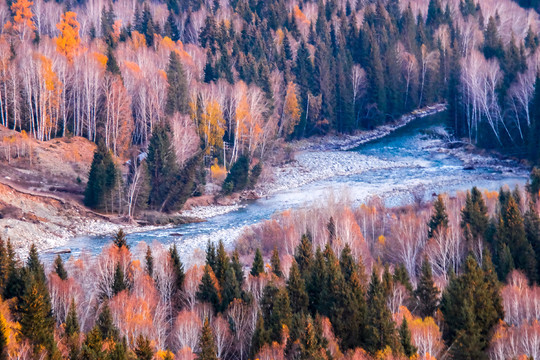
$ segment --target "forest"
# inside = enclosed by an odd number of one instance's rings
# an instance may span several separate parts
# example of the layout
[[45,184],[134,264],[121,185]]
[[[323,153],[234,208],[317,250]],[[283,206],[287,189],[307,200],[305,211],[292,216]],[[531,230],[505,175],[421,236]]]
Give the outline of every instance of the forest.
[[[537,3],[529,1],[460,0],[376,1],[361,0],[291,1],[222,0],[208,1],[74,1],[10,0],[0,5],[0,82],[0,124],[42,141],[58,137],[81,136],[105,147],[117,168],[126,163],[131,164],[121,177],[111,165],[106,184],[92,182],[84,203],[102,211],[132,214],[145,207],[168,212],[182,207],[183,199],[204,192],[206,178],[216,181],[225,194],[248,188],[249,169],[275,155],[286,141],[316,135],[349,133],[387,123],[415,109],[438,103],[448,103],[448,123],[457,137],[481,147],[498,150],[534,164],[540,159],[540,88],[536,86],[539,59]],[[240,181],[224,179],[239,160]],[[161,174],[167,161],[172,150],[176,158],[170,174]],[[182,194],[171,194],[163,183],[182,188]],[[106,171],[97,158],[96,174]],[[162,156],[158,163],[150,164],[153,156]],[[4,139],[3,148],[14,146]],[[254,169],[254,181],[262,169]],[[179,198],[173,204],[167,198]]]
[[453,197],[441,195],[433,202],[388,209],[377,198],[357,209],[338,201],[329,201],[322,206],[284,212],[246,232],[233,251],[227,251],[222,241],[209,242],[206,249],[190,256],[190,264],[183,264],[176,246],[139,243],[130,248],[121,229],[99,254],[82,253],[66,260],[59,255],[53,262],[41,263],[36,247],[32,246],[25,260],[19,260],[9,240],[0,242],[0,359],[7,359],[303,359],[369,360],[373,359],[538,359],[540,355],[540,225],[538,193],[540,175],[537,171],[526,191],[522,189],[481,192],[476,188]]

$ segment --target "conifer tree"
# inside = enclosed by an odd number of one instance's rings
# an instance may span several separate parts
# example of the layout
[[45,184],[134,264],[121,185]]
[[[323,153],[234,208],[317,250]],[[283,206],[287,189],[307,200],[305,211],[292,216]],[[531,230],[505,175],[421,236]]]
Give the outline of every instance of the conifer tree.
[[489,256],[484,258],[484,269],[480,268],[473,257],[469,256],[466,261],[464,271],[460,276],[451,276],[449,283],[443,294],[441,302],[441,310],[445,320],[444,336],[448,344],[454,343],[452,352],[455,359],[488,359],[485,351],[489,344],[489,338],[492,328],[505,316],[499,292],[499,287]]
[[220,295],[216,286],[215,280],[215,276],[210,265],[205,265],[204,272],[198,290],[196,294],[198,300],[202,302],[206,302],[213,306],[216,313],[219,308],[220,304]]
[[188,110],[188,101],[189,97],[186,76],[178,54],[174,49],[170,54],[167,72],[167,80],[168,86],[166,104],[166,111],[170,116],[176,112],[183,114],[187,114]]
[[107,303],[105,303],[100,313],[96,322],[96,328],[99,333],[100,339],[108,339],[117,340],[118,336],[118,330],[114,324],[111,312],[109,307]]
[[306,277],[308,273],[311,269],[311,267],[313,260],[313,250],[311,241],[307,234],[303,234],[300,243],[296,249],[295,254],[295,259],[301,273],[303,277]]
[[95,209],[104,209],[106,205],[106,202],[116,186],[118,173],[116,166],[112,157],[112,153],[108,150],[103,142],[100,142],[94,154],[92,163],[84,196],[84,204],[89,207]]
[[525,272],[530,281],[535,281],[536,277],[537,267],[535,255],[532,245],[528,242],[524,224],[523,218],[513,195],[509,194],[508,199],[504,201],[502,208],[496,235],[496,240],[499,278],[504,279],[511,268],[508,263],[505,247],[506,246],[510,252],[515,267]]
[[388,346],[395,350],[397,346],[397,335],[395,325],[390,311],[386,303],[386,299],[384,295],[384,289],[374,268],[372,274],[368,294],[368,299],[367,303],[368,307],[366,329],[366,345],[368,350],[373,353],[379,350],[385,349]]
[[225,249],[222,239],[218,242],[218,246],[216,256],[216,263],[214,271],[216,277],[221,285],[225,282],[225,274],[230,264],[230,260]]
[[462,210],[461,215],[461,226],[464,230],[465,237],[469,244],[469,248],[472,248],[471,243],[480,239],[481,241],[484,237],[488,227],[489,220],[487,212],[487,206],[486,206],[481,193],[476,187],[473,187],[471,192],[467,192],[465,206]]
[[114,75],[119,76],[121,79],[121,71],[115,56],[113,47],[109,45],[107,48],[107,54],[106,71],[111,74]]
[[264,267],[264,263],[263,259],[262,254],[259,248],[256,251],[254,260],[252,265],[251,272],[250,272],[252,276],[259,276],[260,274],[265,272]]
[[205,320],[202,328],[201,333],[199,340],[199,347],[198,360],[218,360],[216,353],[216,348],[215,344],[214,335],[211,328],[207,317]]
[[432,269],[428,259],[425,257],[422,264],[421,273],[417,288],[415,292],[415,296],[418,304],[418,314],[423,317],[432,316],[438,307],[440,290],[439,291],[434,282],[432,274]]
[[152,348],[150,340],[141,334],[137,338],[136,342],[136,346],[134,350],[136,357],[137,355],[137,360],[151,360],[153,359],[154,351]]
[[60,255],[59,255],[55,258],[54,265],[54,270],[59,277],[60,279],[65,280],[68,278],[68,275],[66,270],[65,269],[63,261]]
[[400,327],[399,332],[400,339],[404,354],[409,358],[413,356],[417,353],[417,349],[412,342],[410,330],[408,326],[407,320],[404,316],[402,323]]
[[169,250],[170,257],[174,273],[175,282],[174,283],[174,289],[175,295],[180,294],[183,289],[183,286],[185,278],[184,266],[180,259],[176,245],[177,244],[173,244],[173,245]]
[[150,189],[149,201],[152,206],[158,210],[162,209],[164,203],[171,190],[171,188],[178,173],[178,169],[175,152],[169,136],[170,132],[170,128],[167,124],[162,122],[155,125],[152,134],[148,147],[147,161],[150,178]]
[[38,355],[42,348],[46,349],[51,358],[57,351],[53,335],[54,324],[54,320],[52,316],[52,310],[48,291],[44,281],[41,281],[38,276],[29,271],[29,277],[26,281],[26,285],[19,307],[21,333],[33,346],[35,355]]
[[303,313],[307,313],[309,302],[308,294],[307,294],[304,280],[301,276],[297,263],[293,262],[290,269],[289,274],[289,278],[287,282],[287,288],[291,305],[292,312],[295,314]]
[[154,265],[154,260],[150,246],[148,244],[145,258],[146,264],[145,266],[147,274],[151,277],[153,277]]
[[529,204],[529,208],[525,215],[524,219],[524,223],[527,239],[531,245],[535,253],[537,268],[537,274],[536,279],[540,279],[540,218],[537,212],[533,203],[532,202]]
[[265,328],[264,319],[261,313],[259,312],[254,332],[252,338],[250,352],[250,358],[254,358],[264,345],[270,342],[269,333]]
[[243,267],[240,261],[240,257],[238,252],[236,249],[233,253],[232,257],[231,266],[234,271],[238,285],[240,289],[243,287],[244,279],[244,274]]
[[275,246],[271,257],[271,263],[272,271],[278,278],[282,278],[283,277],[283,273],[281,269],[281,265],[279,253],[277,247],[278,246]]
[[216,267],[217,260],[216,249],[214,243],[208,241],[207,245],[206,254],[206,265],[210,266],[214,272],[215,272],[217,268]]
[[67,337],[71,337],[74,333],[79,333],[80,329],[78,320],[77,311],[74,298],[72,299],[65,323],[65,333]]
[[114,296],[121,292],[127,289],[128,287],[125,281],[125,275],[120,263],[117,263],[114,276],[112,288]]
[[394,282],[400,283],[402,285],[410,292],[412,293],[413,289],[413,287],[411,283],[409,274],[404,264],[402,263],[396,267],[394,271],[393,278]]
[[86,336],[84,343],[81,350],[81,359],[91,359],[93,360],[102,359],[106,356],[105,355],[102,350],[103,342],[102,334],[96,325]]
[[327,355],[324,347],[317,335],[317,332],[313,323],[312,317],[308,317],[304,330],[300,339],[300,353],[299,360],[327,360]]
[[118,249],[122,249],[120,248],[124,247],[128,249],[129,249],[129,246],[127,244],[127,238],[125,232],[124,233],[123,229],[120,229],[115,235],[113,239],[113,243]]
[[435,232],[448,227],[448,217],[442,195],[439,194],[434,204],[434,211],[430,219],[428,226],[429,226],[428,233],[429,238],[433,237]]

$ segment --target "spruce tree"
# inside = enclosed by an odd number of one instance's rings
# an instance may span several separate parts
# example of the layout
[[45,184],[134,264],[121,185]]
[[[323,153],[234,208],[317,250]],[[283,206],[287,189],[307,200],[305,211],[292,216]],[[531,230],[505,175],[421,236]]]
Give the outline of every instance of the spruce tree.
[[121,292],[127,289],[128,287],[125,280],[125,275],[120,263],[117,263],[115,270],[113,282],[112,287],[113,294],[116,295]]
[[265,328],[264,319],[261,313],[259,312],[254,332],[251,340],[250,357],[254,359],[258,353],[264,345],[270,342],[269,335],[268,331]]
[[271,263],[272,271],[278,278],[282,278],[283,277],[283,273],[281,269],[281,265],[279,253],[277,247],[278,246],[275,246],[271,257]]
[[407,320],[404,316],[402,323],[399,329],[399,333],[400,339],[404,354],[409,358],[413,356],[417,353],[417,349],[412,342],[410,330],[408,326]]
[[440,231],[444,228],[448,228],[448,217],[442,195],[438,195],[437,199],[434,204],[434,211],[430,219],[428,226],[429,227],[428,232],[428,236],[429,238],[433,237],[436,231]]
[[146,253],[145,258],[146,265],[145,266],[147,274],[151,277],[153,277],[154,267],[154,260],[153,256],[152,251],[149,245],[148,244]]
[[162,122],[155,125],[152,134],[148,147],[147,161],[150,178],[150,191],[149,200],[150,204],[154,209],[161,210],[165,201],[169,195],[179,170],[178,169],[175,152],[169,136],[170,132],[170,127],[165,123]]
[[368,294],[367,308],[366,339],[366,348],[372,353],[385,349],[388,346],[395,350],[397,347],[397,335],[395,325],[390,311],[386,303],[386,299],[384,295],[384,288],[373,268]]
[[417,300],[418,307],[417,307],[419,315],[423,317],[433,316],[438,306],[440,292],[436,286],[433,279],[431,265],[426,257],[425,257],[422,264],[421,273],[417,288],[415,292],[415,296]]
[[313,260],[313,250],[312,243],[308,235],[304,234],[301,238],[300,244],[298,246],[295,251],[295,259],[301,273],[303,277],[306,277],[311,268]]
[[79,333],[80,329],[78,321],[77,311],[76,308],[75,301],[76,300],[72,299],[68,313],[66,317],[65,326],[65,333],[67,337],[71,337],[74,333]]
[[125,232],[122,230],[124,229],[119,229],[117,233],[115,235],[113,239],[113,243],[118,249],[122,249],[120,248],[124,247],[128,249],[129,249],[129,246],[127,244],[127,238]]
[[184,266],[180,259],[176,245],[177,244],[173,244],[173,246],[169,249],[169,253],[174,274],[174,296],[178,296],[182,292],[185,278]]
[[106,203],[117,184],[117,180],[118,172],[112,156],[112,153],[108,150],[103,142],[100,141],[94,155],[90,170],[87,184],[84,196],[84,204],[89,207],[95,209],[106,209]]
[[59,255],[55,258],[54,265],[53,264],[55,273],[59,276],[60,279],[65,280],[68,278],[68,275],[66,270],[65,269],[63,261],[60,255]]
[[137,360],[151,360],[153,359],[154,351],[151,345],[151,344],[150,340],[141,334],[137,338],[136,342],[136,346],[134,350],[136,357],[137,355]]
[[259,248],[256,251],[254,259],[251,270],[251,272],[250,272],[252,276],[257,276],[265,272],[263,259],[262,254]]
[[167,80],[168,86],[166,104],[166,111],[170,116],[176,112],[186,115],[189,109],[188,104],[189,95],[186,77],[183,66],[176,51],[171,51],[169,61],[167,72]]
[[198,360],[218,360],[215,343],[214,336],[207,317],[205,320],[202,328],[201,333],[199,340],[199,345]]
[[411,283],[409,274],[404,264],[402,263],[395,268],[393,276],[393,279],[395,283],[399,283],[405,287],[408,291],[412,293],[413,289],[413,287]]
[[209,265],[205,265],[204,272],[198,290],[196,294],[198,300],[202,302],[206,302],[213,306],[214,311],[217,312],[220,306],[219,295],[218,289],[216,288],[215,277],[211,267]]
[[118,330],[114,324],[111,312],[109,307],[107,303],[105,303],[100,313],[96,322],[96,327],[99,332],[101,339],[108,339],[117,340],[118,336]]
[[448,344],[453,344],[453,354],[455,359],[487,359],[486,350],[489,344],[489,337],[493,328],[504,315],[504,311],[499,291],[499,285],[494,273],[489,256],[484,258],[484,269],[480,268],[473,257],[469,256],[466,261],[463,274],[456,276],[452,275],[448,285],[443,294],[441,302],[441,310],[445,320],[444,336]]
[[34,355],[38,355],[42,348],[46,349],[51,358],[57,351],[53,335],[54,327],[54,319],[52,315],[52,311],[49,294],[45,282],[35,275],[29,272],[29,276],[26,281],[25,289],[19,305],[20,323],[21,327],[20,331],[23,336],[30,341],[34,349]]
[[289,278],[287,282],[287,289],[289,296],[292,312],[295,314],[303,313],[307,313],[309,302],[308,294],[307,294],[304,280],[301,276],[297,263],[293,262],[290,269],[289,274]]
[[308,317],[304,330],[300,339],[300,351],[299,360],[327,360],[327,355],[325,349],[322,343],[321,344],[321,339],[317,336],[317,332],[313,323],[312,317]]
[[465,205],[461,212],[461,227],[463,228],[465,237],[469,245],[469,249],[471,250],[474,243],[479,240],[483,240],[488,227],[489,221],[487,210],[487,206],[486,206],[481,193],[476,187],[473,187],[471,192],[467,192]]
[[243,267],[241,263],[239,258],[239,254],[237,250],[236,249],[233,253],[231,262],[231,266],[236,276],[237,282],[239,287],[242,288],[244,283],[244,274]]
[[535,253],[537,268],[537,274],[536,279],[540,279],[540,218],[537,212],[533,203],[532,202],[529,204],[529,208],[525,215],[524,220],[524,224],[528,242],[530,243]]

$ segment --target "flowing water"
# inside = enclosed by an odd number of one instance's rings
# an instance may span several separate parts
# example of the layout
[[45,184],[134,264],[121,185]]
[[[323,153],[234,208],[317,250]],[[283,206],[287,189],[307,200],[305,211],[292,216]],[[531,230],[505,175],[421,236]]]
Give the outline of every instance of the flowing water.
[[[176,243],[183,259],[189,262],[194,250],[198,248],[204,249],[208,240],[216,241],[222,239],[228,247],[232,247],[234,240],[240,234],[244,227],[268,219],[275,213],[288,209],[301,207],[322,200],[330,194],[345,194],[350,201],[357,204],[374,195],[382,197],[389,206],[410,202],[419,197],[429,199],[436,193],[444,192],[452,194],[457,191],[469,189],[474,185],[484,189],[495,190],[505,184],[511,187],[524,184],[528,178],[525,169],[494,166],[477,166],[473,169],[465,170],[463,162],[453,155],[439,151],[441,140],[428,133],[439,132],[443,126],[441,114],[415,120],[406,126],[383,138],[363,145],[353,150],[367,157],[367,161],[386,160],[397,166],[370,169],[359,174],[329,178],[275,194],[268,197],[244,203],[240,209],[225,214],[212,217],[205,222],[182,225],[175,228],[162,229],[128,235],[128,243],[133,246],[140,241],[150,243],[157,241],[166,244]],[[112,237],[83,237],[71,240],[67,246],[75,256],[83,250],[97,253]]]

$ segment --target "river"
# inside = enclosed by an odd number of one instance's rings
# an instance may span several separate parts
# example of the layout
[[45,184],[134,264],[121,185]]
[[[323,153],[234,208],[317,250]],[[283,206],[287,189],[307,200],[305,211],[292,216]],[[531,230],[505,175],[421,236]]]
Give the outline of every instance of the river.
[[[189,263],[194,250],[198,248],[204,249],[208,240],[216,241],[222,239],[229,248],[233,247],[234,241],[245,227],[270,218],[274,213],[289,209],[297,208],[321,201],[331,193],[341,195],[345,194],[352,203],[359,204],[374,195],[382,197],[390,207],[413,201],[414,196],[429,199],[433,194],[443,192],[452,194],[457,191],[469,189],[474,185],[482,189],[495,190],[506,184],[511,187],[524,184],[528,177],[527,170],[518,166],[481,165],[469,170],[464,169],[463,161],[448,152],[442,151],[442,139],[425,134],[441,131],[444,125],[441,114],[415,120],[385,137],[368,143],[350,151],[358,152],[367,163],[384,160],[397,166],[380,168],[376,166],[359,174],[331,177],[277,193],[268,197],[244,203],[238,210],[209,218],[205,222],[182,225],[178,227],[128,234],[128,243],[132,246],[141,241],[149,243],[156,241],[166,244],[176,243],[182,258]],[[75,256],[86,250],[96,254],[112,237],[83,237],[70,240],[67,246]]]

